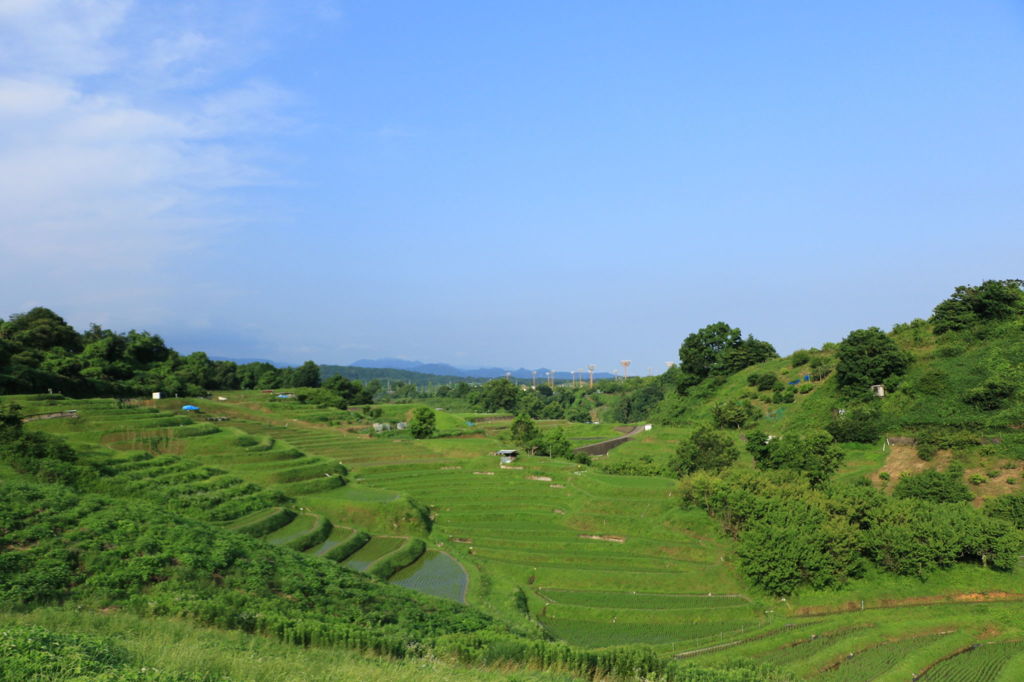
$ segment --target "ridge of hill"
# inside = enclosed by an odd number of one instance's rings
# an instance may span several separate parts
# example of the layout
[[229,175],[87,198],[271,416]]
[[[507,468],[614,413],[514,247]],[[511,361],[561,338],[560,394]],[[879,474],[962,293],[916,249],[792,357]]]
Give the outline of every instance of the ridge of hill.
[[[495,367],[467,368],[456,367],[446,363],[428,363],[392,358],[382,358],[378,359],[363,359],[353,362],[350,367],[374,369],[393,369],[440,376],[447,378],[456,377],[476,379],[491,379],[504,377],[507,375],[517,379],[531,379],[535,376],[545,378],[551,369],[546,367],[531,369],[524,368],[510,369]],[[573,373],[569,371],[553,371],[553,377],[558,380],[572,379]],[[613,374],[606,372],[595,372],[593,377],[603,379],[613,378]]]

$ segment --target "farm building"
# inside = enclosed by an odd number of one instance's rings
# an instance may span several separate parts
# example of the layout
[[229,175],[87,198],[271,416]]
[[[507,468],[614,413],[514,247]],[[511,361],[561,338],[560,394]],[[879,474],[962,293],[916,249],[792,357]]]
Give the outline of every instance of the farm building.
[[494,454],[500,457],[501,464],[507,464],[514,463],[518,456],[518,451],[513,449],[503,449],[495,452]]

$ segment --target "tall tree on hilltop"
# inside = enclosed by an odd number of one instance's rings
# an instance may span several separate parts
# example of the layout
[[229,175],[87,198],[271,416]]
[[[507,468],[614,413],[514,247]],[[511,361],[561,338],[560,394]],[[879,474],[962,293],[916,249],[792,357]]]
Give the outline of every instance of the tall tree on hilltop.
[[853,393],[863,394],[874,384],[890,383],[905,372],[911,361],[911,356],[898,348],[894,341],[876,327],[853,331],[838,345],[836,374],[839,386]]
[[740,328],[733,328],[724,322],[717,322],[707,326],[687,336],[679,349],[681,384],[684,388],[698,383],[709,376],[716,375],[728,375],[752,365],[778,356],[773,346],[769,343],[756,339],[750,335],[744,340]]

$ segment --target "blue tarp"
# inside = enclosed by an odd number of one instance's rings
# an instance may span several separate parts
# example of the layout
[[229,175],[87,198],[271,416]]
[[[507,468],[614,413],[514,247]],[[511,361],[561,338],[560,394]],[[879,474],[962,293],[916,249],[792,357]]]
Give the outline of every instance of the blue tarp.
[[186,405],[182,407],[183,410],[192,411],[200,411],[200,408],[196,406],[192,405]]

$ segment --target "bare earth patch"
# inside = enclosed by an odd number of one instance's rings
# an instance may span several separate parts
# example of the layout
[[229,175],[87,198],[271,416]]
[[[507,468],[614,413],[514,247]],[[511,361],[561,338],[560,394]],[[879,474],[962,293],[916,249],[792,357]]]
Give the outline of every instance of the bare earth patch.
[[580,534],[579,537],[583,539],[589,539],[610,542],[622,543],[626,542],[626,537],[613,535],[598,535]]
[[529,480],[544,481],[548,482],[552,481],[552,478],[548,476],[540,476],[532,475],[527,477]]
[[883,472],[888,473],[892,486],[898,480],[900,475],[908,473],[918,473],[930,469],[946,470],[952,456],[952,452],[948,450],[940,450],[931,461],[925,461],[918,458],[916,446],[894,445],[891,449],[882,468],[871,475],[872,482],[877,486],[881,486],[884,482],[878,475]]

